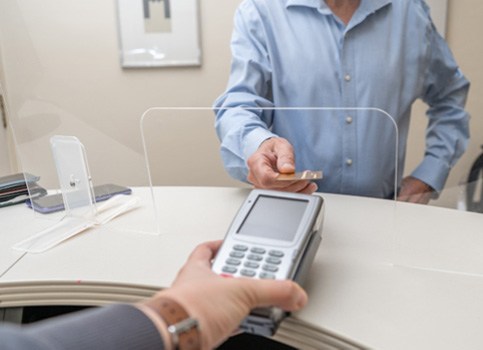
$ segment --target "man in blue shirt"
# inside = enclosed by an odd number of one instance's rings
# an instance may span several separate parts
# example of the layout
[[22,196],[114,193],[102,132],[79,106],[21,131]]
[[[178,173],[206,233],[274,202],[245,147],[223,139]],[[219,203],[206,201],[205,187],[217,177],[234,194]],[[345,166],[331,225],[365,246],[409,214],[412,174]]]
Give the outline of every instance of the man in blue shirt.
[[[446,43],[434,28],[427,5],[421,0],[245,0],[237,9],[232,40],[232,68],[227,91],[215,101],[217,133],[221,141],[221,152],[225,167],[231,176],[243,181],[249,181],[257,187],[309,193],[316,191],[351,194],[385,198],[394,194],[395,184],[399,187],[398,199],[413,202],[428,203],[432,192],[441,192],[451,168],[465,150],[469,136],[468,115],[464,110],[469,84],[458,68]],[[409,177],[402,179],[411,107],[415,99],[421,99],[429,106],[425,157]],[[323,169],[324,179],[315,182],[305,181],[282,182],[276,179],[279,174],[306,169]]]

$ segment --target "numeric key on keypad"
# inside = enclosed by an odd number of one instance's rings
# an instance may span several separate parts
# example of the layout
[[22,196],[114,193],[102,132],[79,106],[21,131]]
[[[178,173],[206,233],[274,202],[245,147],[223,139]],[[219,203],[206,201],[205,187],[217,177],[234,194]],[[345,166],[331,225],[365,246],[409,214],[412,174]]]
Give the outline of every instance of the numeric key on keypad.
[[272,250],[267,253],[271,256],[280,258],[284,256],[284,253],[282,251],[276,250]]
[[267,251],[265,249],[257,247],[252,247],[250,250],[250,252],[257,254],[263,254]]
[[260,278],[263,279],[275,279],[275,275],[271,273],[263,272],[262,271],[259,275]]
[[230,257],[236,258],[240,259],[244,257],[246,255],[243,252],[239,251],[233,251],[231,252],[230,253]]
[[228,265],[237,266],[241,264],[241,261],[237,259],[232,258],[228,258],[226,261],[227,266]]
[[273,273],[278,271],[278,267],[277,266],[265,264],[262,268],[264,271],[271,272]]
[[247,257],[248,260],[256,261],[260,261],[263,260],[263,257],[259,255],[255,254],[249,254]]
[[231,274],[235,274],[237,272],[237,268],[236,268],[232,266],[224,266],[222,269],[223,272]]
[[253,277],[257,274],[256,273],[254,270],[246,269],[242,269],[240,272],[241,275],[244,276],[249,277]]
[[276,265],[279,265],[281,263],[281,259],[274,257],[267,257],[265,261],[268,263]]
[[256,269],[260,266],[259,265],[257,262],[251,261],[246,261],[244,264],[244,266],[249,268]]

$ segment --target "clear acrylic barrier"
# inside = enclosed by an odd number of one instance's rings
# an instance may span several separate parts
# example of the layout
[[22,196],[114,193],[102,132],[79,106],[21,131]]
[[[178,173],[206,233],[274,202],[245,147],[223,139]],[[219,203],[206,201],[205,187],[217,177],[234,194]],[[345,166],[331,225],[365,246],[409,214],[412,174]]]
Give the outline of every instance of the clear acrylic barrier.
[[[328,191],[324,187],[325,182],[337,183],[355,194],[370,196],[376,196],[394,199],[398,181],[401,176],[398,161],[400,151],[397,127],[390,115],[378,109],[360,108],[263,108],[255,110],[237,108],[225,110],[230,113],[265,113],[274,124],[278,123],[283,124],[284,119],[295,121],[314,119],[315,124],[329,129],[331,133],[343,135],[347,127],[349,134],[354,127],[367,127],[367,139],[354,140],[356,152],[349,158],[343,158],[344,138],[332,140],[333,144],[329,145],[331,152],[337,152],[340,157],[340,168],[353,169],[343,182],[339,170],[333,171],[324,164],[308,157],[303,158],[297,149],[312,149],[311,140],[305,139],[306,144],[294,144],[297,159],[304,160],[304,164],[297,163],[297,171],[310,170],[323,170],[323,179],[317,182],[323,192],[335,192],[339,189]],[[153,185],[158,186],[236,186],[251,187],[246,183],[229,178],[223,166],[220,156],[220,145],[214,129],[214,112],[212,108],[178,108],[157,107],[146,110],[141,119],[141,131]],[[367,167],[381,169],[382,176],[374,181],[366,177],[365,181],[372,183],[366,187],[363,185],[357,186],[352,183],[356,175]],[[377,136],[378,144],[387,149],[386,157],[372,157],[370,140]],[[392,231],[387,234],[389,251],[392,243]],[[282,129],[278,134],[291,140],[289,136],[284,134]],[[383,136],[378,130],[386,130]],[[164,215],[160,209],[161,218]]]
[[[214,112],[212,108],[184,108],[154,107],[147,110],[141,118],[141,132],[143,136],[146,155],[153,185],[239,186],[244,183],[229,178],[220,159],[220,145],[214,129]],[[353,168],[353,173],[345,180],[350,184],[345,187],[353,189],[351,194],[389,198],[393,198],[400,174],[398,160],[400,153],[397,126],[390,115],[378,109],[362,108],[259,108],[254,112],[268,114],[273,123],[282,124],[284,119],[293,120],[312,119],[332,133],[344,133],[343,128],[351,129],[351,125],[366,124],[367,139],[353,140],[357,152],[343,159],[346,140],[342,138],[332,142],[329,152],[339,152],[341,159],[342,167]],[[337,181],[340,176],[336,171],[331,171],[326,165],[297,152],[297,148],[312,149],[311,140],[305,139],[303,144],[295,144],[296,160],[311,170],[324,170],[324,179],[320,182]],[[360,173],[361,168],[374,167],[382,170],[381,182],[375,186],[360,184],[356,186],[353,180],[356,173]],[[375,137],[388,150],[386,158],[372,157],[368,140]],[[226,110],[232,113],[244,112],[253,113],[250,109],[235,108]],[[278,130],[278,136],[290,138],[284,134],[284,130]],[[378,127],[389,130],[383,135],[378,131]],[[328,192],[339,192],[345,185],[340,183],[338,189]],[[359,159],[365,162],[357,165]],[[295,171],[308,170],[299,168]],[[366,178],[367,183],[372,181]],[[366,123],[361,120],[371,121]]]

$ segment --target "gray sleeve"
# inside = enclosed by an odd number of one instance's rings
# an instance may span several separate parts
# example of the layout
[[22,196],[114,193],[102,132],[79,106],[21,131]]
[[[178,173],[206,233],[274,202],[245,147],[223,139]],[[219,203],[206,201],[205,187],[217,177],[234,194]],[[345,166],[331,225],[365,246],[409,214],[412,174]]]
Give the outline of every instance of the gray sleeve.
[[116,349],[164,349],[162,338],[152,322],[138,309],[130,305],[115,305],[107,307],[92,309],[65,316],[58,317],[26,326],[0,325],[0,349],[5,350],[13,349],[18,350],[28,349],[33,350],[44,350],[69,349],[73,350],[84,349],[101,349],[105,350]]

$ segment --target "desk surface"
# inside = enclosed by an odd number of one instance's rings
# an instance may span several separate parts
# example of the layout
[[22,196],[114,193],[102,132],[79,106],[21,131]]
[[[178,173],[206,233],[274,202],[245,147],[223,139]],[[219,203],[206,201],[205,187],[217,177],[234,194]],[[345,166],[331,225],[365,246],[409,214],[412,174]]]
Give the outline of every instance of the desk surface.
[[[283,323],[277,335],[278,339],[304,349],[320,349],[329,346],[339,348],[414,349],[446,349],[479,348],[483,345],[481,322],[483,311],[483,279],[477,272],[483,273],[483,257],[478,254],[483,246],[483,215],[426,206],[347,196],[323,194],[326,204],[323,240],[306,285],[309,296],[308,306]],[[120,229],[123,222],[135,223],[139,215],[135,210],[119,219],[117,226],[107,226],[85,232],[44,253],[23,255],[11,249],[12,245],[30,235],[26,218],[32,218],[30,210],[21,206],[2,209],[0,215],[2,226],[0,253],[0,307],[51,304],[102,304],[115,301],[133,301],[151,294],[160,287],[169,286],[177,271],[193,248],[200,242],[222,238],[247,193],[246,189],[224,188],[164,187],[155,189],[159,214],[160,234],[149,234]],[[147,190],[135,189],[135,195],[146,196]],[[452,274],[437,270],[453,270]]]

